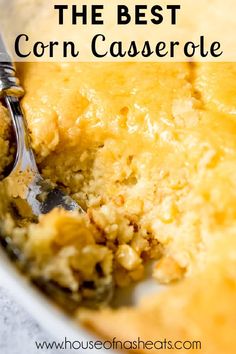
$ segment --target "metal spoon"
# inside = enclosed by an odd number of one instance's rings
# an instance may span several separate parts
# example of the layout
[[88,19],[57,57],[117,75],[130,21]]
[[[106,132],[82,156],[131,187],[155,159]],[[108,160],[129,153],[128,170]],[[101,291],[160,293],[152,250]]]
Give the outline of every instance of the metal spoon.
[[26,123],[20,105],[19,98],[23,97],[24,91],[15,75],[15,70],[10,57],[7,51],[2,38],[0,34],[0,97],[4,100],[11,115],[16,136],[17,146],[17,153],[14,168],[7,180],[10,181],[10,186],[22,183],[24,184],[24,193],[18,194],[20,195],[12,194],[12,198],[20,198],[27,202],[28,206],[31,208],[33,216],[38,216],[41,214],[46,214],[56,207],[59,207],[71,211],[76,210],[83,212],[82,208],[70,197],[61,190],[53,186],[50,182],[43,179],[38,170],[33,152],[30,145]]
[[[50,212],[53,208],[58,207],[71,211],[76,210],[80,212],[85,212],[74,200],[59,189],[54,187],[50,182],[43,179],[38,170],[33,152],[30,145],[26,123],[20,106],[19,99],[24,95],[24,91],[15,75],[15,70],[10,57],[8,54],[1,35],[0,36],[0,98],[4,100],[11,115],[16,136],[17,146],[17,153],[15,163],[12,171],[9,176],[5,179],[10,188],[8,189],[11,199],[16,199],[27,203],[31,210],[34,217]],[[58,303],[63,304],[64,308],[71,310],[75,309],[79,305],[94,307],[109,303],[113,293],[113,282],[111,278],[101,284],[94,284],[93,293],[90,297],[79,293],[70,293],[68,289],[64,289],[59,285],[47,279],[36,277],[32,278],[29,271],[30,265],[20,249],[13,243],[10,237],[6,237],[1,234],[1,227],[0,230],[0,242],[14,261],[15,261],[22,272],[28,274],[37,285],[45,292],[55,298]],[[24,193],[17,193],[15,191],[20,183],[25,187]],[[86,290],[87,284],[82,284],[82,288]]]

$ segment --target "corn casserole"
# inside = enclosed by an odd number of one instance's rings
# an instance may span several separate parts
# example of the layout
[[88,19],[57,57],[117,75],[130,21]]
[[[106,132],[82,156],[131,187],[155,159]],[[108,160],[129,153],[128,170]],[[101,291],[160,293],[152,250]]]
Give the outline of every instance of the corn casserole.
[[[31,266],[29,271],[32,278],[42,277],[57,284],[71,293],[82,298],[90,293],[95,287],[113,282],[116,287],[125,287],[144,278],[146,265],[152,261],[152,275],[158,283],[169,284],[164,291],[132,308],[90,310],[80,309],[75,315],[87,326],[107,338],[115,336],[123,338],[139,335],[149,339],[156,336],[189,337],[199,336],[205,344],[202,353],[233,353],[235,341],[232,329],[236,323],[236,314],[233,304],[236,288],[235,257],[236,215],[236,141],[235,98],[236,63],[22,63],[17,65],[18,74],[26,93],[22,102],[39,168],[43,176],[62,188],[87,211],[83,214],[56,209],[40,217],[37,223],[9,212],[9,205],[5,206],[1,202],[0,212],[3,220],[1,228],[14,245],[21,249]],[[0,105],[0,173],[2,177],[14,160],[14,148],[10,121],[6,108]]]

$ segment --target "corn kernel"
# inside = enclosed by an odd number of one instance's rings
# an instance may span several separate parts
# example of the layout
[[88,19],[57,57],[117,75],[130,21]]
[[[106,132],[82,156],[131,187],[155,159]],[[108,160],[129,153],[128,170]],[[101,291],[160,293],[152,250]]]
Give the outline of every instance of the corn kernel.
[[122,245],[120,246],[119,246],[117,251],[116,254],[116,258],[119,264],[126,269],[130,271],[135,269],[136,268],[141,264],[141,260],[136,251],[133,249],[128,245]]

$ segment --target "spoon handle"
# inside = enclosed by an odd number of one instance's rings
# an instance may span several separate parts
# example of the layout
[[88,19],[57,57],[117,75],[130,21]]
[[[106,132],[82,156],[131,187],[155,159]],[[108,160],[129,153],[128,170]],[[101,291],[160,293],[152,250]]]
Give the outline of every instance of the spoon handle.
[[16,137],[17,143],[17,154],[14,169],[20,170],[22,171],[29,170],[38,175],[38,171],[33,152],[30,146],[27,126],[20,106],[19,99],[21,97],[24,95],[24,91],[20,84],[18,79],[16,76],[16,72],[10,56],[7,51],[5,44],[0,33],[0,98],[4,99],[11,116]]
[[20,105],[18,97],[6,96],[5,99],[6,104],[11,116],[16,137],[17,145],[17,153],[15,162],[14,169],[22,171],[28,170],[32,172],[36,175],[38,174],[38,170],[33,151],[32,150],[30,144],[27,126]]
[[1,34],[0,35],[0,98],[9,95],[16,97],[21,97],[24,95],[24,91],[22,87],[20,86],[18,78],[14,75],[16,74],[15,69],[10,56],[7,50]]

